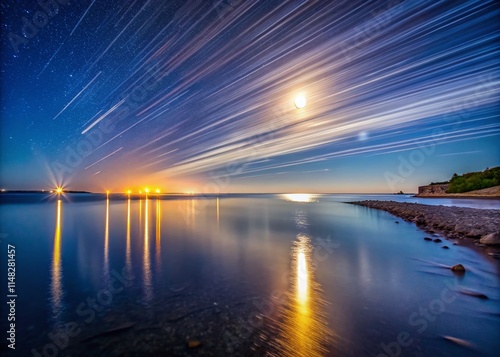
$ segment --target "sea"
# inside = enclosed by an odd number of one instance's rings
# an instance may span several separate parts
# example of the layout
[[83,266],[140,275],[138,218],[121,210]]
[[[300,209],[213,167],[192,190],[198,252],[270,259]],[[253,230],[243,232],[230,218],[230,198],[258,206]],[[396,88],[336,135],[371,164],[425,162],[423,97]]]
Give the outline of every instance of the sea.
[[[0,198],[0,279],[2,287],[1,350],[5,356],[210,356],[498,356],[500,345],[500,262],[474,245],[428,233],[386,212],[349,204],[354,201],[371,199],[500,210],[500,200],[419,198],[408,195],[313,194],[245,194],[201,196],[165,195],[138,196],[89,194],[17,194],[1,193]],[[449,268],[461,263],[467,272],[457,274]],[[441,242],[426,241],[423,237],[440,238]]]

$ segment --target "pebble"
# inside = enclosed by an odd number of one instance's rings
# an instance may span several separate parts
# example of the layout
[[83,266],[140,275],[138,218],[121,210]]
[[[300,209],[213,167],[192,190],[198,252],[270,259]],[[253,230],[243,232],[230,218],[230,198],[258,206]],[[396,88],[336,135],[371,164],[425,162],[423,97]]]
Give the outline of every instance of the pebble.
[[457,264],[452,267],[451,268],[452,271],[457,272],[464,272],[466,271],[464,266],[461,264]]
[[201,342],[197,340],[188,340],[187,344],[188,348],[193,349],[201,346]]

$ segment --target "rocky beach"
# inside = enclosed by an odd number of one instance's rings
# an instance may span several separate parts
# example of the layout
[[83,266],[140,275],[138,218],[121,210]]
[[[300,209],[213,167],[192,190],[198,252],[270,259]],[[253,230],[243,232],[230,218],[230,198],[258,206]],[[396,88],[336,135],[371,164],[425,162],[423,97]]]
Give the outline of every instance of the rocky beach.
[[477,245],[483,246],[492,246],[496,248],[500,248],[500,210],[494,209],[480,209],[450,206],[442,206],[428,205],[413,203],[405,203],[390,201],[386,201],[366,200],[368,201],[350,202],[352,204],[386,211],[406,221],[415,223],[418,227],[429,233],[438,233],[447,238],[462,239],[473,239]]

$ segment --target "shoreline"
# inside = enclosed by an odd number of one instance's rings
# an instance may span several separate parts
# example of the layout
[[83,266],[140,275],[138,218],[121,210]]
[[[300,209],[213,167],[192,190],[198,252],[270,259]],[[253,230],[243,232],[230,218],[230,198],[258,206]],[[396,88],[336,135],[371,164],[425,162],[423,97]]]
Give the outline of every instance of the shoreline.
[[463,196],[459,194],[455,195],[420,195],[416,194],[418,195],[414,195],[411,197],[420,198],[442,198],[463,199],[480,199],[499,200],[500,202],[500,196],[495,196],[475,195],[465,195]]
[[[500,259],[500,241],[498,238],[500,235],[500,209],[484,209],[450,206],[440,206],[401,202],[369,200],[368,201],[346,202],[346,203],[385,211],[407,222],[413,223],[420,229],[430,234],[438,234],[447,239],[458,240],[464,240],[464,246],[475,244],[475,246],[480,247],[491,257],[496,259]],[[493,241],[485,238],[494,235],[497,237]]]

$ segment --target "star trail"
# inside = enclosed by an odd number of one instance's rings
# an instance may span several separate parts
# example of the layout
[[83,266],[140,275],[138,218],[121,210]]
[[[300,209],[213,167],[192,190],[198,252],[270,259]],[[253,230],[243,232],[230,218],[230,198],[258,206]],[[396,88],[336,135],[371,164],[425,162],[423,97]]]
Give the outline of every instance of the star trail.
[[92,190],[123,190],[153,183],[170,192],[192,190],[203,193],[215,184],[221,192],[274,192],[307,190],[329,192],[391,192],[386,173],[396,173],[402,159],[411,160],[414,150],[422,150],[423,161],[411,177],[405,177],[397,188],[411,191],[419,184],[450,177],[453,172],[480,170],[499,164],[500,124],[498,114],[498,7],[494,1],[313,1],[309,0],[279,1],[161,1],[157,0],[16,2],[1,2],[3,47],[2,86],[2,188],[41,188],[57,184]]

